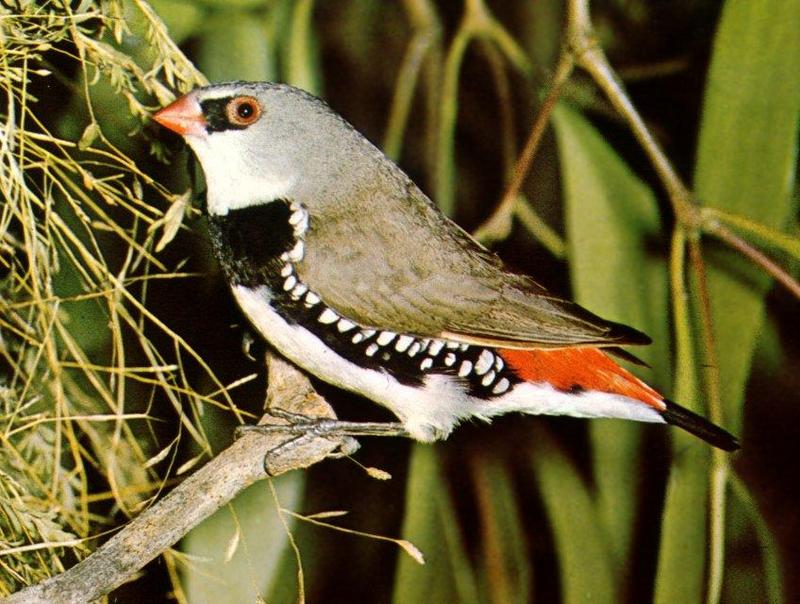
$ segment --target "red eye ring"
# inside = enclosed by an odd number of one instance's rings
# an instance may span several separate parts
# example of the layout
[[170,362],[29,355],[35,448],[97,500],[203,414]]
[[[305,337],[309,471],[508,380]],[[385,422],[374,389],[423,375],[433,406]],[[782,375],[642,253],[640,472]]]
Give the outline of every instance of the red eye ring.
[[226,117],[230,123],[239,126],[248,126],[256,122],[261,117],[262,111],[261,107],[257,99],[251,96],[240,96],[232,99],[226,106]]

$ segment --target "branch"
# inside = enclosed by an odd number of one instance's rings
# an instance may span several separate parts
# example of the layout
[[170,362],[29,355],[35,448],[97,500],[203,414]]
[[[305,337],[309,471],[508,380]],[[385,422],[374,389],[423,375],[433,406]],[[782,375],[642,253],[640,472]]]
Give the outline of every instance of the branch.
[[[511,230],[512,216],[519,203],[519,197],[520,191],[529,172],[537,149],[556,104],[561,95],[563,88],[574,68],[574,59],[572,53],[567,49],[561,55],[548,93],[533,123],[525,145],[513,169],[513,175],[499,204],[492,214],[477,230],[475,234],[476,238],[483,241],[493,241],[506,238]],[[529,208],[529,214],[534,210]]]
[[753,263],[765,271],[793,295],[800,300],[800,283],[785,270],[763,253],[743,239],[721,224],[717,224],[712,227],[703,229],[708,233],[712,234],[746,257]]
[[[3,601],[7,604],[74,604],[92,601],[110,592],[132,578],[149,562],[178,541],[193,528],[230,501],[240,492],[258,480],[313,465],[329,456],[345,443],[333,438],[302,438],[284,447],[297,436],[289,433],[271,433],[265,435],[250,430],[175,488],[166,496],[129,523],[87,558],[61,574],[19,591]],[[295,368],[277,357],[269,356],[267,360],[268,376],[267,409],[279,407],[283,410],[312,417],[336,418],[333,411],[324,399],[314,391],[308,379]],[[284,420],[266,414],[259,423],[286,424]]]

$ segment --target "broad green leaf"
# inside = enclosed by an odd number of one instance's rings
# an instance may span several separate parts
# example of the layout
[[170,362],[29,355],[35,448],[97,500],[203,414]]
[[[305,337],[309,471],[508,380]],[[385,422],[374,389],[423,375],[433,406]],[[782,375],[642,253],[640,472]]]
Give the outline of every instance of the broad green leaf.
[[[637,372],[645,379],[663,385],[669,383],[669,344],[666,264],[659,252],[660,223],[658,207],[653,191],[638,178],[595,129],[578,113],[561,105],[554,113],[554,123],[558,144],[563,186],[570,267],[576,301],[605,318],[629,324],[648,333],[655,341],[650,347],[634,350],[655,369]],[[615,555],[615,565],[621,584],[625,579],[633,532],[636,525],[636,509],[641,448],[639,426],[621,421],[593,421],[590,426],[597,488],[597,505]]]
[[203,2],[198,4],[205,5],[213,9],[249,11],[256,10],[264,8],[265,4],[269,4],[263,0],[203,0]]
[[662,521],[662,539],[660,544],[655,599],[656,604],[673,604],[677,602],[702,602],[705,589],[705,563],[708,538],[707,531],[708,468],[710,453],[709,448],[689,434],[675,432],[673,440],[673,448],[677,453],[670,470],[666,494],[666,500]]
[[204,16],[203,6],[198,3],[187,0],[151,0],[150,3],[167,26],[170,36],[177,44],[181,44],[197,30]]
[[592,602],[596,604],[620,602],[615,585],[611,547],[608,543],[589,490],[580,477],[576,469],[545,430],[538,426],[534,426],[532,462],[536,478],[553,532],[561,579],[562,601],[567,603]]
[[276,78],[276,69],[274,59],[274,44],[265,18],[248,12],[231,10],[218,12],[206,20],[199,45],[198,64],[210,81],[251,80],[271,80]]
[[528,550],[518,502],[508,468],[492,455],[473,460],[472,469],[476,487],[482,539],[481,574],[483,593],[489,593],[488,602],[513,602],[521,604],[529,601],[533,571]]
[[312,19],[314,7],[314,0],[298,0],[292,4],[291,22],[287,37],[283,41],[283,54],[285,58],[283,68],[285,81],[315,94],[319,94],[321,89],[321,78],[319,54],[312,25]]
[[[701,203],[755,220],[768,227],[779,228],[784,226],[792,208],[791,194],[796,167],[798,122],[800,115],[800,3],[781,0],[729,0],[725,5],[715,42],[705,95],[695,174],[695,188]],[[710,265],[709,280],[726,422],[734,430],[740,426],[740,411],[756,337],[762,321],[763,301],[770,280],[733,253],[715,254]]]
[[[790,214],[800,102],[800,3],[777,0],[729,0],[725,5],[715,41],[704,101],[694,182],[697,195],[704,204],[754,220],[772,228],[781,228]],[[709,255],[709,283],[726,426],[735,430],[741,426],[741,405],[755,341],[762,320],[763,298],[770,283],[766,277],[734,254],[717,252]],[[665,511],[656,592],[657,602],[698,601],[703,595],[703,567],[698,558],[705,548],[706,514],[696,507],[706,503],[700,482],[707,467],[707,454],[688,448],[672,470]],[[676,439],[676,448],[680,453],[682,439]]]
[[[660,604],[673,604],[677,602],[702,602],[705,589],[704,583],[707,536],[708,467],[710,455],[708,447],[691,435],[676,430],[673,436],[673,447],[675,454],[668,480],[665,504],[662,520],[662,531],[656,580],[655,603]],[[697,376],[691,370],[679,373],[676,385],[676,394],[694,398],[700,395],[697,385]],[[689,365],[694,357],[683,350],[678,344],[678,357],[689,358]]]
[[[676,430],[673,434],[673,449],[675,453],[668,480],[662,526],[655,590],[655,602],[662,604],[677,602],[701,602],[703,597],[707,534],[708,466],[710,453],[706,445],[687,433]],[[689,297],[685,283],[685,258],[686,242],[683,230],[677,230],[672,242],[671,274],[676,350],[675,396],[680,400],[699,402],[701,395],[693,334]]]
[[[251,486],[236,497],[231,504],[221,509],[189,533],[182,542],[182,550],[192,558],[183,575],[188,600],[194,604],[234,604],[242,602],[256,602],[273,582],[288,540],[268,484],[262,481]],[[304,481],[303,473],[293,472],[273,480],[280,505],[290,509],[296,507],[302,495]]]
[[394,604],[412,604],[420,602],[478,603],[477,586],[460,533],[460,529],[440,465],[436,448],[429,445],[416,444],[412,452],[406,496],[406,509],[401,537],[411,542],[422,551],[426,562],[423,567],[405,554],[399,555],[393,597]]

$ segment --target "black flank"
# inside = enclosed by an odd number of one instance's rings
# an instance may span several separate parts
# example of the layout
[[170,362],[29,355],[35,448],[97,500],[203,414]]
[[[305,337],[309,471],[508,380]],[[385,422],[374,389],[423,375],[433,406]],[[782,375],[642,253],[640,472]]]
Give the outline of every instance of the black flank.
[[261,285],[269,285],[269,281],[278,277],[283,263],[280,259],[281,254],[290,250],[295,242],[293,228],[288,222],[291,212],[288,201],[281,199],[231,211],[225,216],[209,216],[209,230],[214,250],[224,272],[232,284],[253,287]]

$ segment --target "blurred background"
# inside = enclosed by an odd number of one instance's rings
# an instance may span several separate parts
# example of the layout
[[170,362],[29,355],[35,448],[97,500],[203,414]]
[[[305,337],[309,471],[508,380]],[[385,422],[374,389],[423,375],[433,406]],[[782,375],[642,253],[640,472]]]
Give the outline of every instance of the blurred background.
[[[114,602],[296,602],[302,593],[307,602],[792,602],[800,600],[797,456],[800,346],[798,298],[711,236],[700,240],[710,299],[713,353],[703,335],[703,293],[684,246],[690,234],[676,220],[670,200],[631,131],[590,77],[576,70],[567,82],[512,212],[495,214],[516,161],[550,84],[563,42],[565,3],[559,1],[301,0],[126,1],[16,3],[0,8],[3,206],[0,212],[0,593],[6,594],[61,570],[83,557],[105,536],[231,442],[235,425],[257,421],[264,403],[263,344],[251,335],[211,257],[204,223],[202,173],[178,138],[151,123],[151,112],[204,81],[271,80],[296,84],[320,96],[401,165],[444,211],[498,252],[509,265],[610,320],[625,322],[652,335],[655,344],[637,353],[652,366],[635,372],[683,405],[708,415],[718,384],[721,423],[742,438],[742,451],[713,457],[707,445],[674,429],[604,420],[512,416],[459,428],[447,442],[423,446],[395,440],[363,439],[358,454],[254,485],[110,597]],[[779,0],[658,2],[609,0],[590,3],[598,41],[643,119],[699,202],[719,220],[796,277],[798,257],[797,131],[800,112],[800,6]],[[391,420],[378,406],[317,383],[343,419]],[[383,537],[408,539],[425,554],[424,567]],[[378,482],[362,466],[384,469],[393,478]]]

